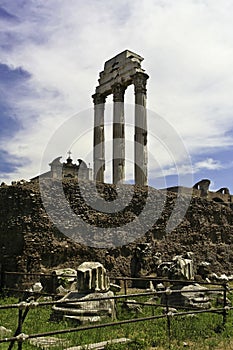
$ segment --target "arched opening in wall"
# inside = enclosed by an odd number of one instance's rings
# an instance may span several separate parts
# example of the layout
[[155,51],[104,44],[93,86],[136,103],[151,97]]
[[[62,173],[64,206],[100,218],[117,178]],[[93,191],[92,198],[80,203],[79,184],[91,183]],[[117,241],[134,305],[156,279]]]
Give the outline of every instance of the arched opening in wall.
[[229,189],[227,188],[222,188],[218,190],[217,193],[225,194],[229,195],[230,193]]
[[217,197],[213,198],[212,200],[217,203],[224,204],[224,202],[221,198]]
[[195,189],[200,190],[200,186],[199,183],[197,183],[192,187]]
[[70,174],[66,174],[65,173],[64,178],[74,178],[74,175]]

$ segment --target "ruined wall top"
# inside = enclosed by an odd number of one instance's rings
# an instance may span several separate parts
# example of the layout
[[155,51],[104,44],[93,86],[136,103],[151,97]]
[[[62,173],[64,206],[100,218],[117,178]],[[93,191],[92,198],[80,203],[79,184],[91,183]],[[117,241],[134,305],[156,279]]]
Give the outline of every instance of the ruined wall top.
[[139,72],[144,73],[144,69],[141,68],[141,62],[145,59],[133,52],[128,50],[126,50],[111,59],[105,62],[104,71],[100,72],[99,84],[96,88],[96,93],[107,96],[112,93],[112,86],[117,83],[120,83],[126,87],[132,84],[132,77],[135,73]]

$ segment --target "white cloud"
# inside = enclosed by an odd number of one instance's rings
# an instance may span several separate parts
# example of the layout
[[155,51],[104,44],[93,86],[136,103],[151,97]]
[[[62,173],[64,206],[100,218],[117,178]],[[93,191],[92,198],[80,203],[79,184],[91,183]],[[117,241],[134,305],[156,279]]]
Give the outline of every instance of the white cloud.
[[[84,109],[92,107],[91,96],[97,83],[98,74],[103,68],[103,62],[127,48],[136,52],[146,58],[142,65],[150,76],[148,83],[148,108],[162,115],[177,130],[191,154],[199,153],[210,148],[219,148],[233,145],[232,131],[233,127],[232,111],[233,107],[232,93],[233,89],[233,51],[232,38],[233,26],[232,17],[233,3],[229,0],[200,0],[156,1],[158,0],[112,1],[50,0],[49,2],[28,0],[30,1],[5,2],[6,8],[23,20],[0,30],[9,32],[15,41],[11,50],[2,48],[0,60],[15,67],[21,66],[32,75],[26,94],[19,99],[16,94],[11,100],[24,127],[10,140],[1,145],[13,154],[31,158],[31,164],[19,169],[17,174],[12,174],[12,178],[28,178],[38,173],[41,154],[56,128],[71,115]],[[169,167],[170,158],[161,152],[159,160],[163,166]],[[207,170],[217,165],[210,159],[199,163],[199,169],[205,164]],[[151,123],[152,132],[156,133],[156,123]],[[182,152],[177,152],[177,158],[182,160]],[[154,150],[155,158],[159,151]],[[132,101],[132,96],[128,96],[128,100]]]
[[191,183],[189,183],[190,187],[192,185],[191,181],[193,181],[193,177],[188,175],[193,175],[197,173],[202,170],[208,170],[206,171],[214,170],[218,170],[227,168],[227,165],[223,165],[219,160],[216,160],[211,158],[207,158],[201,161],[197,162],[193,164],[188,163],[176,164],[173,166],[169,167],[165,167],[162,169],[156,169],[155,172],[156,173],[158,177],[164,177],[172,175],[177,175],[180,177],[184,176],[183,180],[184,179],[187,178],[185,179]]
[[217,170],[221,169],[223,167],[219,161],[211,158],[208,158],[204,160],[199,162],[195,163],[194,167],[196,172],[200,170],[200,169]]

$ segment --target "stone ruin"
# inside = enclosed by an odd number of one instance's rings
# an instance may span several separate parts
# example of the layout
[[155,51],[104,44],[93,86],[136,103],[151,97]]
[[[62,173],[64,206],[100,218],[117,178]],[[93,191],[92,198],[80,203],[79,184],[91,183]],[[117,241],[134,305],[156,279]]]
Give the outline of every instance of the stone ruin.
[[[149,277],[164,277],[170,279],[193,280],[195,272],[193,258],[193,252],[188,252],[183,255],[177,255],[170,261],[162,261],[162,256],[160,252],[152,252],[152,247],[151,243],[139,243],[136,247],[134,253],[131,263],[131,270],[134,277],[142,278],[146,276]],[[149,281],[134,280],[133,286],[139,288],[149,288]]]
[[[148,270],[150,267],[150,263],[152,252],[152,245],[149,243],[139,243],[135,248],[133,256],[132,255],[131,268],[132,275],[133,277],[142,278],[148,275]],[[145,281],[138,279],[140,280],[137,280],[133,281],[133,287],[138,288],[148,288],[149,286],[149,281]]]
[[223,187],[216,191],[212,191],[209,189],[211,182],[209,179],[202,179],[193,185],[193,187],[191,188],[180,186],[176,186],[167,188],[166,190],[172,192],[178,193],[180,191],[185,194],[189,194],[189,196],[192,191],[192,195],[196,197],[200,197],[206,200],[210,201],[214,201],[214,202],[228,207],[232,209],[233,209],[233,196],[230,192],[228,188],[224,187]]
[[[77,290],[70,292],[61,299],[59,304],[53,306],[53,312],[51,316],[51,320],[59,320],[63,319],[80,324],[97,322],[107,317],[115,318],[115,304],[113,299],[108,299],[104,300],[101,298],[108,298],[114,296],[114,294],[110,289],[110,284],[109,279],[106,273],[106,270],[100,262],[84,262],[77,268]],[[96,300],[90,300],[92,299],[98,299]]]
[[98,262],[84,262],[78,267],[77,272],[77,282],[78,290],[81,292],[91,291],[94,292],[105,292],[110,289],[110,284],[109,279],[106,273],[106,271],[102,264]]
[[142,57],[128,50],[126,50],[104,63],[104,70],[100,73],[99,84],[96,88],[95,93],[92,97],[94,102],[94,153],[93,157],[94,169],[94,181],[104,182],[105,160],[105,143],[104,116],[105,102],[108,95],[113,94],[113,100],[114,104],[113,109],[113,184],[123,183],[125,178],[125,139],[124,100],[125,91],[129,85],[133,84],[135,89],[135,123],[134,146],[134,162],[135,184],[140,185],[147,185],[147,126],[146,103],[146,84],[149,77],[141,67]]
[[202,179],[193,186],[193,189],[199,190],[200,192],[200,196],[202,197],[206,197],[208,194],[210,184],[210,180],[208,179]]
[[[163,262],[159,253],[155,253],[153,261],[154,263],[154,274],[150,274],[150,278],[160,277],[174,281],[170,287],[171,295],[161,294],[161,303],[164,304],[168,303],[169,306],[175,307],[187,306],[196,309],[207,309],[211,307],[210,299],[206,292],[207,288],[204,287],[194,282],[196,268],[194,262],[195,258],[193,252],[187,252],[182,255],[177,255],[170,261]],[[151,250],[151,245],[148,243],[142,243],[137,245],[134,256],[134,273],[135,277],[149,277],[147,273],[148,266],[150,262]],[[139,280],[134,281],[134,287],[141,288],[149,288],[153,290],[155,286],[157,291],[162,291],[166,289],[162,283],[155,284],[148,279],[143,281]],[[152,298],[153,303],[156,298]]]
[[162,294],[161,300],[162,304],[166,304],[166,302],[169,306],[176,307],[188,307],[194,309],[209,309],[211,306],[211,300],[208,294],[208,289],[200,284],[196,283],[185,285],[180,283],[170,287],[170,293]]
[[[167,304],[173,307],[190,307],[194,309],[209,309],[211,306],[210,299],[207,293],[207,288],[202,286],[198,283],[194,283],[195,271],[194,261],[193,260],[194,256],[193,252],[188,252],[183,255],[178,255],[173,258],[171,262],[167,262],[161,263],[158,267],[158,271],[161,276],[166,277],[170,279],[177,280],[177,283],[174,283],[170,288],[171,293],[162,294],[161,301],[163,304]],[[186,283],[190,280],[190,284]]]
[[[107,255],[105,249],[92,249],[76,243],[65,237],[61,238],[60,234],[52,223],[41,202],[38,183],[17,184],[0,188],[0,205],[1,217],[0,228],[1,232],[0,261],[3,270],[9,271],[32,272],[36,273],[58,268],[62,266],[76,267],[84,261],[100,261],[112,275],[120,275],[138,277],[143,276],[146,266],[146,276],[150,275],[154,270],[153,256],[160,251],[162,261],[168,261],[171,257],[189,250],[194,252],[198,267],[202,261],[208,261],[209,267],[204,275],[197,269],[198,280],[208,277],[211,272],[215,272],[219,276],[224,273],[228,276],[233,275],[233,244],[232,235],[233,229],[232,210],[225,206],[221,206],[195,195],[192,199],[184,220],[174,231],[166,234],[166,226],[176,199],[176,193],[167,190],[166,199],[166,205],[160,219],[147,234],[147,238],[142,239],[151,242],[151,253],[143,257],[144,261],[140,261],[140,272],[137,266],[132,270],[132,256],[134,255],[135,245],[109,250]],[[74,213],[78,215],[91,224],[90,244],[99,239],[98,233],[99,227],[105,227],[110,225],[117,228],[121,225],[127,224],[140,208],[138,198],[146,198],[146,189],[135,186],[135,195],[123,215],[119,207],[119,214],[113,217],[107,213],[102,215],[94,214],[83,201],[76,181],[64,180],[63,185],[65,195]],[[154,200],[151,204],[151,215],[155,215],[163,204],[160,191],[150,188]],[[108,184],[100,184],[103,188],[102,192],[109,201],[115,198],[115,186]],[[62,198],[59,194],[57,181],[50,179],[45,193],[49,193],[50,186],[54,186],[54,200],[59,204]],[[14,287],[17,283],[21,288],[24,280],[10,274],[6,279],[7,287]],[[57,213],[60,223],[64,223],[67,217],[66,211],[59,207]],[[86,182],[82,184],[87,196],[94,192]],[[124,194],[126,199],[131,193],[131,185],[124,185],[125,189]],[[71,223],[73,232],[79,232],[82,226]],[[103,241],[103,246],[108,247],[109,238],[107,234]],[[138,221],[137,233],[143,229],[143,225]],[[131,237],[135,237],[135,232],[131,232]],[[228,196],[220,193],[221,196]]]
[[186,254],[182,255],[178,255],[173,258],[172,261],[166,262],[162,262],[158,265],[157,270],[158,275],[161,277],[167,277],[170,279],[192,280],[194,280],[194,272],[193,253],[191,252],[187,252]]

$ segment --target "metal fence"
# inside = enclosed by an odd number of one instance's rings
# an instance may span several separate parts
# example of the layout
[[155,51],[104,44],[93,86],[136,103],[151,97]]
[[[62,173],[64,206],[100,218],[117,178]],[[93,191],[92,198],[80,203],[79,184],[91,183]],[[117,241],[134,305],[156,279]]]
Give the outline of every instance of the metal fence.
[[[180,294],[190,293],[190,290],[179,289],[180,283],[185,284],[193,284],[196,282],[151,278],[146,278],[142,279],[126,277],[115,277],[114,281],[123,284],[124,293],[106,297],[90,298],[88,300],[93,302],[101,300],[106,301],[110,299],[113,300],[117,307],[117,314],[115,320],[109,319],[97,324],[78,325],[72,328],[68,323],[60,324],[60,329],[54,329],[44,332],[26,332],[25,323],[30,314],[36,310],[38,315],[38,322],[44,322],[40,317],[40,310],[45,308],[51,310],[51,306],[69,304],[71,300],[56,300],[57,297],[54,289],[49,293],[41,293],[30,292],[27,290],[7,287],[7,277],[14,274],[18,278],[28,278],[34,282],[41,278],[41,274],[23,274],[8,272],[4,272],[4,276],[1,274],[1,289],[2,295],[9,293],[16,293],[21,295],[18,302],[9,304],[5,304],[0,305],[0,321],[2,312],[8,312],[10,316],[12,312],[16,312],[15,319],[15,330],[12,336],[0,338],[0,348],[11,350],[15,346],[18,350],[25,349],[34,349],[28,344],[33,344],[33,339],[37,339],[54,336],[72,334],[82,334],[87,331],[91,332],[95,330],[119,328],[128,325],[136,324],[147,325],[152,322],[155,330],[159,322],[163,322],[163,327],[165,330],[167,348],[170,348],[172,340],[174,339],[174,320],[186,318],[192,323],[196,316],[203,314],[217,315],[217,319],[216,324],[219,331],[224,330],[227,322],[232,322],[232,307],[228,302],[228,297],[231,291],[227,283],[213,283],[210,285],[206,283],[198,284],[206,287],[205,290],[196,288],[195,291],[213,296],[214,303],[210,309],[199,310],[189,305],[180,305]],[[138,283],[143,283],[147,284],[150,280],[155,287],[159,283],[163,282],[164,286],[164,290],[148,289],[141,291],[137,289],[132,293],[130,287]],[[78,340],[72,342],[71,346],[77,346],[82,344],[82,340],[80,336]],[[54,275],[43,275],[43,277],[51,278],[52,286],[56,284]],[[79,299],[72,299],[72,304],[77,306],[84,301]],[[60,345],[57,345],[56,349],[65,349],[70,347],[64,343]],[[50,295],[52,295],[53,300],[44,300]],[[120,334],[124,333],[123,327]],[[210,323],[207,327],[213,327]],[[139,313],[142,308],[143,313]],[[145,326],[145,333],[147,330]]]

